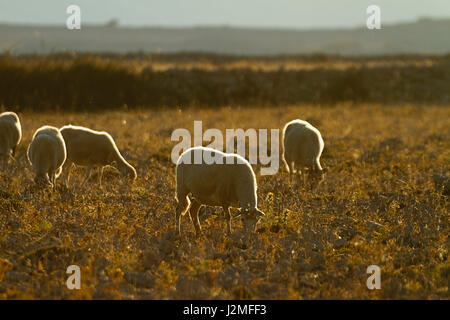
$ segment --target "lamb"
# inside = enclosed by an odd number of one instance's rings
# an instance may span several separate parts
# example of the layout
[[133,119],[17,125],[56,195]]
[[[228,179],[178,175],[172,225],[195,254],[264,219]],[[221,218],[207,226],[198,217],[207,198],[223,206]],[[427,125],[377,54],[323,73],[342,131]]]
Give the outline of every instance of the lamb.
[[[283,130],[283,161],[290,176],[290,183],[296,170],[299,176],[305,168],[309,171],[310,185],[312,189],[322,182],[325,173],[327,169],[322,167],[320,163],[320,159],[324,146],[324,142],[318,129],[317,129],[307,122],[302,120],[297,119],[291,121],[286,124]],[[305,183],[305,174],[303,174],[303,183]]]
[[6,163],[10,160],[14,160],[16,149],[20,142],[22,137],[21,123],[17,114],[13,112],[5,112],[0,114],[0,159],[4,165]]
[[35,174],[35,183],[39,185],[45,185],[55,187],[56,178],[61,174],[62,168],[67,156],[66,148],[64,140],[58,128],[50,126],[43,126],[36,131],[28,148],[27,153],[28,159],[32,167]]
[[[176,192],[175,199],[177,203],[176,210],[176,232],[181,237],[180,224],[181,216],[189,211],[197,236],[201,236],[201,228],[198,217],[198,212],[201,205],[216,206],[222,206],[227,223],[227,232],[231,234],[231,220],[230,207],[241,208],[237,217],[241,216],[245,231],[254,231],[257,223],[264,214],[257,207],[257,197],[256,193],[257,187],[255,175],[251,166],[246,159],[236,154],[229,154],[206,147],[193,147],[182,153],[176,164]],[[195,154],[199,155],[199,161],[191,161]]]
[[100,188],[102,183],[103,167],[109,165],[116,164],[117,168],[123,176],[131,177],[134,181],[137,175],[135,168],[128,163],[122,156],[117,147],[112,137],[106,132],[95,131],[85,127],[68,125],[62,127],[60,130],[66,144],[67,150],[67,159],[65,169],[67,166],[65,181],[65,185],[68,186],[70,177],[70,173],[73,164],[83,166],[87,166],[85,176],[81,184],[82,187],[90,176],[91,171],[93,167],[98,167],[98,181]]

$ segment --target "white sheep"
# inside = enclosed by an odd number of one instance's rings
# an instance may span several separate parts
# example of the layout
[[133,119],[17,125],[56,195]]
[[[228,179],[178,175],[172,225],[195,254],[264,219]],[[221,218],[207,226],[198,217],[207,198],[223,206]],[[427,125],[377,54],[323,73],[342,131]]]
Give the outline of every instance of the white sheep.
[[43,126],[36,131],[28,148],[27,153],[28,159],[32,167],[35,174],[35,178],[34,181],[38,184],[46,184],[55,187],[56,178],[61,174],[62,167],[66,159],[67,154],[64,140],[58,128],[50,126]]
[[0,114],[0,159],[4,164],[15,157],[16,149],[20,142],[22,137],[21,123],[17,114],[13,112],[5,112]]
[[[222,207],[227,221],[227,231],[231,234],[231,216],[229,208],[234,207],[241,208],[237,217],[241,216],[245,230],[250,230],[254,231],[257,223],[264,213],[257,208],[257,197],[256,193],[257,187],[255,175],[251,166],[246,159],[236,154],[229,154],[206,147],[194,147],[185,151],[177,161],[176,170],[176,232],[180,236],[180,223],[181,217],[188,209],[198,237],[202,233],[198,217],[198,211],[201,205],[216,206]],[[200,160],[194,162],[194,156],[197,152]],[[211,159],[215,159],[214,163]]]
[[[317,129],[307,122],[299,119],[290,121],[286,124],[283,130],[283,161],[290,176],[290,181],[292,184],[292,178],[296,170],[299,176],[305,168],[308,171],[311,184],[311,188],[318,185],[323,179],[327,169],[322,167],[320,163],[320,159],[324,146],[324,142],[318,129]],[[303,172],[303,183],[305,183],[305,172]]]
[[94,166],[98,168],[98,178],[99,186],[101,186],[102,175],[104,166],[116,164],[117,168],[123,176],[130,176],[133,180],[137,177],[135,168],[128,163],[122,156],[117,147],[112,137],[106,132],[95,131],[85,127],[68,125],[62,127],[60,130],[66,144],[67,152],[67,159],[65,167],[67,170],[65,182],[66,186],[68,186],[72,165],[87,166],[85,176],[81,184],[84,185],[90,176],[91,170]]

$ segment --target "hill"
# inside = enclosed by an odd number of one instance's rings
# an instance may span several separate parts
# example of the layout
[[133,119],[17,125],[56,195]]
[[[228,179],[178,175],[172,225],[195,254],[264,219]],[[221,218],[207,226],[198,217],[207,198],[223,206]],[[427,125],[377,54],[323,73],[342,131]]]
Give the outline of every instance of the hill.
[[392,25],[383,25],[381,30],[369,30],[364,27],[348,29],[295,30],[281,29],[257,29],[226,27],[162,28],[155,27],[135,28],[110,26],[82,26],[82,30],[68,31],[64,25],[56,26],[38,26],[0,25],[0,50],[6,50],[16,54],[43,53],[68,51],[121,53],[138,51],[171,53],[176,52],[206,52],[226,54],[255,55],[304,54],[319,53],[349,55],[380,55],[405,53],[428,54],[444,54],[450,52],[450,39],[447,34],[450,29],[450,19],[435,20],[429,19],[421,19],[415,22]]

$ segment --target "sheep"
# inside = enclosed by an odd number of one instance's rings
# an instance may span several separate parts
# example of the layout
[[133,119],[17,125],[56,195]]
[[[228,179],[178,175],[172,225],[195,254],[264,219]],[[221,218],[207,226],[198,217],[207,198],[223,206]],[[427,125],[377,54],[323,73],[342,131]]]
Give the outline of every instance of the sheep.
[[[323,181],[324,173],[328,170],[320,165],[320,159],[324,146],[324,142],[318,129],[317,129],[307,122],[302,120],[297,119],[289,122],[283,127],[283,148],[282,153],[283,161],[290,176],[290,183],[292,183],[292,179],[295,171],[300,175],[302,170],[306,168],[309,173],[311,190]],[[303,174],[303,182],[305,185],[305,174]]]
[[4,166],[10,159],[14,160],[16,149],[20,142],[22,137],[21,123],[17,114],[13,112],[4,112],[0,114],[0,159]]
[[58,178],[61,173],[63,164],[66,160],[67,154],[64,140],[58,128],[50,126],[43,126],[36,131],[28,148],[27,153],[28,159],[32,167],[35,174],[35,183],[39,185],[46,185],[55,188],[56,179]]
[[[185,214],[188,209],[198,238],[201,234],[201,228],[198,217],[198,212],[201,205],[218,206],[223,208],[227,224],[227,232],[231,235],[231,220],[230,207],[241,208],[237,217],[241,216],[245,231],[255,231],[256,225],[264,213],[257,208],[257,197],[256,193],[257,187],[254,171],[246,159],[236,154],[229,154],[210,148],[200,146],[191,148],[182,153],[177,162],[176,167],[176,233],[181,237],[180,224],[181,216]],[[191,161],[196,152],[201,157],[201,161]],[[215,159],[214,163],[206,159]]]
[[72,165],[87,166],[86,172],[83,180],[81,186],[85,184],[89,177],[93,167],[98,167],[98,181],[100,188],[102,184],[103,167],[109,165],[116,164],[117,168],[123,176],[130,176],[134,181],[137,176],[135,168],[128,163],[122,156],[117,147],[111,135],[103,131],[96,131],[80,126],[65,125],[60,130],[65,141],[67,150],[67,159],[65,169],[67,166],[65,181],[66,188],[68,186]]

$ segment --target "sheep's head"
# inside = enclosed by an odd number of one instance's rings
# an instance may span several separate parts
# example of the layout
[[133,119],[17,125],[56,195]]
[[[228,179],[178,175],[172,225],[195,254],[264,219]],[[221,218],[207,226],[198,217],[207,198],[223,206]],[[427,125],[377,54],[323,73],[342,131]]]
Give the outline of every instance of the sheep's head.
[[14,161],[14,158],[12,156],[9,152],[5,153],[1,153],[0,151],[0,162],[3,163],[7,163],[11,160]]
[[308,174],[311,187],[311,189],[314,189],[318,187],[323,181],[325,177],[325,175],[328,171],[328,168],[324,168],[320,170],[310,170]]
[[261,211],[255,207],[248,207],[246,208],[240,208],[239,212],[235,218],[240,218],[242,222],[245,231],[248,232],[255,232],[256,228],[256,226],[259,221],[265,214]]
[[49,187],[53,187],[53,185],[50,181],[47,175],[36,175],[34,179],[35,185],[41,188]]
[[133,181],[137,178],[137,174],[136,171],[133,166],[132,166],[128,164],[122,164],[118,168],[122,176],[123,176]]

